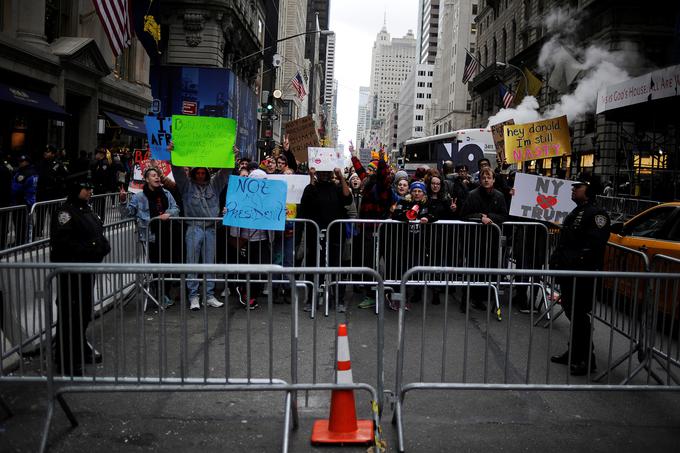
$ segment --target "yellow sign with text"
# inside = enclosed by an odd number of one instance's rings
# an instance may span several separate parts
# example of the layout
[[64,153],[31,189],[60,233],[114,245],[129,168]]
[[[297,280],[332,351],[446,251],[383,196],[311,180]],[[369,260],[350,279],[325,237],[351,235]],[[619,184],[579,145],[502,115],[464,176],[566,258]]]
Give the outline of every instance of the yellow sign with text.
[[505,142],[505,156],[508,163],[512,163],[551,158],[571,154],[570,135],[566,116],[561,116],[556,118],[535,122],[516,125],[507,125],[503,127]]

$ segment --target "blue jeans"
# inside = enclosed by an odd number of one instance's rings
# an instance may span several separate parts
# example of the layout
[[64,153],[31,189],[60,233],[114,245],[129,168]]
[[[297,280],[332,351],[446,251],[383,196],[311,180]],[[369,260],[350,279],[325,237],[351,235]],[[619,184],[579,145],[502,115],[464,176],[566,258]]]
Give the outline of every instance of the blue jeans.
[[[201,263],[200,258],[202,257],[202,263],[207,264],[213,264],[215,261],[215,253],[216,243],[215,228],[207,228],[202,225],[188,225],[186,233],[186,250],[187,255],[186,260],[188,264],[196,264]],[[188,274],[187,286],[190,298],[199,295],[199,283],[196,274]],[[206,283],[206,296],[214,295],[215,282],[213,273],[205,276],[208,279]]]

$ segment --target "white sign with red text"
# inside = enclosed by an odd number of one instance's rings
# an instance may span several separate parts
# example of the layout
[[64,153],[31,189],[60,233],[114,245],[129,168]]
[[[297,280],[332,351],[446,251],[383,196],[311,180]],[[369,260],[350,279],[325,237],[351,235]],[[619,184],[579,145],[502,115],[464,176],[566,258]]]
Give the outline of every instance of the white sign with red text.
[[308,164],[309,168],[313,168],[317,171],[332,171],[336,168],[344,168],[344,159],[342,153],[334,148],[308,147]]
[[577,206],[571,198],[571,190],[573,182],[560,179],[522,173],[515,173],[514,193],[510,207],[510,215],[536,220],[561,224],[569,213]]

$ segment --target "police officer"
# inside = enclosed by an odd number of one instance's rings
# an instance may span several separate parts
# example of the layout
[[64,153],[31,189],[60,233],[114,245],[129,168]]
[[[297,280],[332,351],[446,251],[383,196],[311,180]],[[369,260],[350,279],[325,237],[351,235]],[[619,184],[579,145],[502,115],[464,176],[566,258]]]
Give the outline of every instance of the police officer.
[[37,201],[53,200],[62,198],[66,195],[65,180],[68,175],[68,170],[66,166],[57,156],[58,150],[54,145],[47,145],[43,154],[43,159],[38,166]]
[[[566,218],[562,226],[558,245],[551,258],[551,268],[561,270],[571,270],[594,271],[602,269],[605,248],[610,234],[610,219],[607,213],[594,204],[596,194],[593,187],[587,182],[575,182],[572,186],[572,200],[578,205]],[[562,306],[572,325],[571,343],[567,351],[551,357],[552,362],[565,365],[570,364],[570,373],[577,376],[587,374],[590,366],[590,371],[594,371],[596,367],[591,336],[591,324],[589,315],[592,308],[595,278],[583,278],[561,277],[556,280],[560,287]]]
[[38,178],[34,167],[31,163],[30,159],[28,155],[22,154],[17,159],[18,166],[12,178],[11,192],[12,196],[12,205],[26,205],[29,209],[36,201],[37,182]]
[[[100,263],[110,251],[109,241],[105,238],[102,220],[92,211],[89,201],[93,190],[92,181],[86,173],[72,176],[67,182],[69,186],[67,199],[54,213],[51,220],[50,260],[54,262]],[[84,363],[101,363],[101,355],[86,341],[86,331],[92,315],[94,278],[90,273],[68,273],[58,275],[58,314],[56,348],[56,360],[57,372],[69,375],[82,375]]]

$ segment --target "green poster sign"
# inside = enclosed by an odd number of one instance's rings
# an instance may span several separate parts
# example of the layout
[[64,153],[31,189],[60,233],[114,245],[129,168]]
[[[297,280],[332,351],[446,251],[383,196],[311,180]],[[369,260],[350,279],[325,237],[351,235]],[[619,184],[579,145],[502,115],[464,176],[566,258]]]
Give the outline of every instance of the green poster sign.
[[174,147],[171,158],[173,165],[195,167],[199,166],[213,168],[234,168],[235,162],[233,148],[236,138],[236,121],[230,118],[176,115],[172,115],[172,122],[173,139]]

